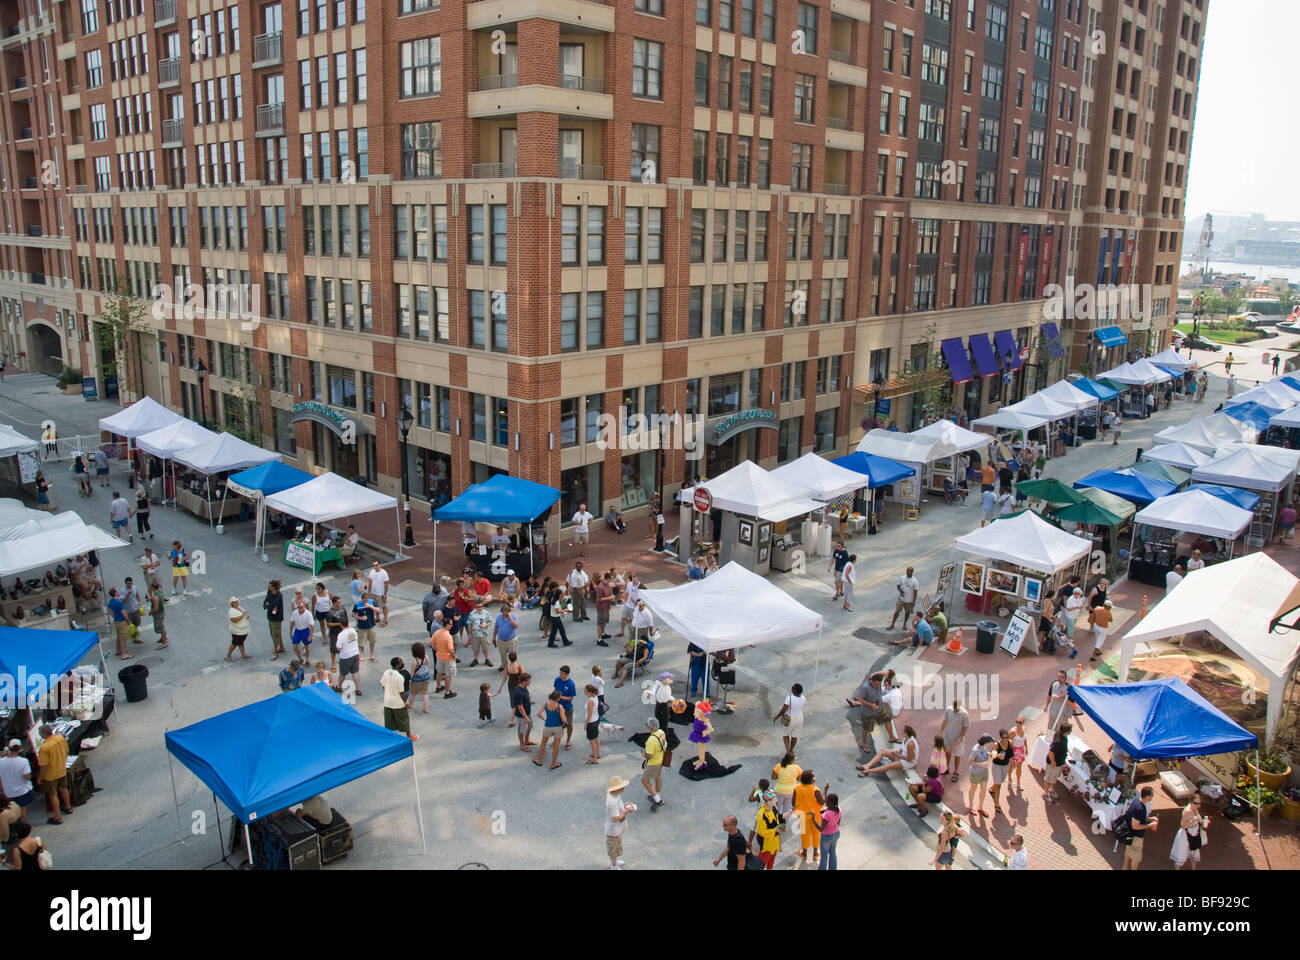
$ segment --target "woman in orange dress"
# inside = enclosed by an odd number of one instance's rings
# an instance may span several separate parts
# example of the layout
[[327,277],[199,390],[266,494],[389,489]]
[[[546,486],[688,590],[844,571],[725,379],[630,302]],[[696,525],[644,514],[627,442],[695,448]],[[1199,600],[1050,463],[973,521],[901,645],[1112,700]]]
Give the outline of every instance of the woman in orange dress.
[[822,792],[815,786],[815,773],[810,769],[802,772],[799,783],[794,790],[794,812],[799,821],[801,847],[800,858],[806,862],[808,848],[812,846],[814,862],[820,857],[820,829],[819,814],[825,803]]

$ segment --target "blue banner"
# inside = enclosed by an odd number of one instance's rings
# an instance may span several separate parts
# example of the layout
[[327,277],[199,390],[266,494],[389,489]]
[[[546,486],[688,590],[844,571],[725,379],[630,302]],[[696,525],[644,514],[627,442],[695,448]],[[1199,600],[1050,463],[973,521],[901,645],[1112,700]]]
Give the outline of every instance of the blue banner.
[[1110,240],[1109,231],[1103,233],[1100,239],[1100,247],[1095,286],[1099,287],[1103,284],[1106,271]]
[[1123,231],[1116,231],[1116,235],[1113,242],[1113,253],[1111,271],[1110,283],[1115,284],[1119,283],[1121,275],[1121,260],[1125,247]]
[[84,399],[89,400],[98,400],[97,383],[94,377],[86,377],[82,379],[82,391]]

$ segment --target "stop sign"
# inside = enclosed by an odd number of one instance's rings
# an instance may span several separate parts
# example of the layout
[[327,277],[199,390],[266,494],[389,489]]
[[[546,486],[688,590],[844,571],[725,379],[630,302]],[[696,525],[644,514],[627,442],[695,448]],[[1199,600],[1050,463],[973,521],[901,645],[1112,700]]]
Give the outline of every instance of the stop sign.
[[697,486],[694,492],[693,499],[694,505],[697,511],[704,513],[710,512],[712,507],[712,498],[710,493],[705,488]]

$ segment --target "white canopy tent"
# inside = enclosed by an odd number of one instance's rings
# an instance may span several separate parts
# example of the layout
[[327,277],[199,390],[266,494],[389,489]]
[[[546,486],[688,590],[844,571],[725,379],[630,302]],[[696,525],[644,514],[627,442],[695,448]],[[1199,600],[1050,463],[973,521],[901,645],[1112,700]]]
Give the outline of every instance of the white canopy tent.
[[0,424],[0,458],[11,456],[21,453],[36,451],[39,447],[40,443],[27,437],[8,425]]
[[22,525],[27,535],[0,541],[0,576],[14,575],[25,571],[46,567],[90,550],[106,550],[127,546],[127,542],[112,536],[97,526],[86,524],[74,513],[69,511],[55,516],[45,515],[43,520],[31,520]]
[[1155,434],[1155,440],[1162,443],[1181,442],[1215,456],[1220,446],[1230,442],[1248,442],[1255,439],[1256,431],[1248,425],[1219,412],[1176,426],[1167,428]]
[[1197,483],[1221,484],[1250,490],[1276,492],[1285,488],[1295,477],[1295,469],[1248,448],[1243,448],[1223,454],[1192,471],[1192,480]]
[[[711,496],[714,508],[777,522],[822,508],[824,504],[811,499],[806,488],[776,476],[747,460],[729,470],[700,484]],[[854,474],[861,486],[861,475]]]
[[178,414],[166,408],[148,396],[144,397],[117,413],[99,420],[99,429],[105,431],[132,439],[161,428],[183,418]]
[[47,512],[27,507],[21,501],[11,498],[0,499],[0,531],[7,529],[30,520],[38,520],[50,516]]
[[1149,378],[1148,383],[1164,383],[1173,379],[1173,375],[1168,371],[1154,364],[1148,358],[1141,358],[1131,364],[1132,369],[1136,372]]
[[1189,471],[1203,465],[1212,459],[1212,455],[1185,443],[1175,442],[1160,445],[1141,453],[1141,459],[1162,463]]
[[1014,516],[999,520],[954,540],[955,549],[964,553],[1007,562],[1050,575],[1066,569],[1092,552],[1091,540],[1068,533],[1049,523],[1030,510]]
[[1047,417],[1026,413],[1018,413],[1005,408],[994,414],[972,421],[972,427],[983,427],[993,431],[1019,431],[1026,432],[1045,425],[1048,421]]
[[75,511],[66,511],[56,514],[32,510],[34,516],[0,528],[0,541],[10,542],[37,535],[43,531],[64,529],[70,527],[86,526],[84,522]]
[[1196,362],[1178,354],[1174,347],[1170,347],[1148,358],[1151,363],[1168,370],[1183,373],[1197,368]]
[[[267,509],[282,512],[313,523],[313,542],[315,542],[314,528],[316,524],[391,508],[396,509],[398,543],[401,544],[402,516],[397,499],[329,472],[316,477],[307,482],[266,497],[264,501]],[[400,549],[396,555],[398,559],[403,558]]]
[[1295,390],[1279,380],[1266,382],[1237,394],[1232,398],[1225,401],[1225,406],[1231,406],[1249,401],[1253,401],[1272,407],[1281,407],[1284,411],[1300,404],[1300,391]]
[[1067,381],[1062,380],[1050,386],[1037,392],[1036,396],[1041,396],[1062,404],[1070,405],[1078,412],[1098,405],[1101,401],[1097,397],[1076,387]]
[[178,454],[217,437],[217,434],[188,419],[181,418],[161,428],[137,437],[136,446],[147,453],[164,460],[171,460]]
[[1020,402],[1002,408],[1001,412],[1042,417],[1051,422],[1072,417],[1076,414],[1078,408],[1074,405],[1051,399],[1040,392],[1031,395]]
[[959,426],[950,420],[938,420],[909,434],[913,437],[923,437],[937,439],[952,445],[957,453],[986,449],[992,438],[988,435],[975,432]]
[[1270,426],[1296,429],[1300,427],[1300,406],[1296,406],[1275,415],[1270,418]]
[[[711,655],[722,650],[792,639],[816,632],[820,637],[824,623],[823,616],[802,605],[767,579],[732,561],[704,579],[665,589],[641,589],[640,596],[661,621]],[[818,657],[813,686],[815,691],[819,667]],[[706,661],[706,677],[711,675]]]
[[1300,580],[1264,553],[1254,553],[1191,572],[1122,639],[1119,678],[1127,678],[1137,644],[1204,630],[1230,649],[1268,681],[1265,741],[1271,740],[1280,718],[1285,685],[1294,671],[1300,651],[1300,630],[1270,630],[1270,623],[1300,584]]
[[869,480],[864,475],[837,465],[814,453],[810,452],[795,460],[772,470],[770,476],[789,485],[798,487],[803,491],[805,498],[822,501],[829,501],[867,486]]
[[249,443],[231,434],[223,432],[191,447],[176,455],[175,459],[183,465],[207,475],[248,468],[272,461],[278,461],[283,459],[281,454]]
[[892,499],[905,504],[909,503],[919,508],[922,491],[927,482],[926,468],[940,459],[957,456],[958,446],[953,439],[919,432],[903,433],[881,429],[872,429],[859,441],[857,451],[893,460],[913,468],[916,472],[915,481],[911,483],[911,497],[905,496],[906,479],[896,486]]
[[1300,471],[1300,450],[1279,447],[1252,443],[1226,443],[1221,445],[1218,452],[1220,456],[1241,450],[1249,450],[1264,458],[1277,464],[1288,468],[1293,472]]
[[1199,489],[1191,489],[1159,498],[1134,515],[1134,523],[1191,533],[1234,540],[1248,528],[1253,518],[1253,513]]

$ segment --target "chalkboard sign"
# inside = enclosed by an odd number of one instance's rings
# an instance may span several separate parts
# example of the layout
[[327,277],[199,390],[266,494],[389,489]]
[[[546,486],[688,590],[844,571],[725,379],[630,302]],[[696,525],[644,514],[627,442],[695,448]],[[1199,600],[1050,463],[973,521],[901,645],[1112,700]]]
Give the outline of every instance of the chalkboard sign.
[[1027,610],[1021,609],[1016,612],[1007,627],[1000,648],[1013,657],[1017,657],[1023,644],[1028,640],[1032,648],[1037,651],[1036,631],[1032,616]]

